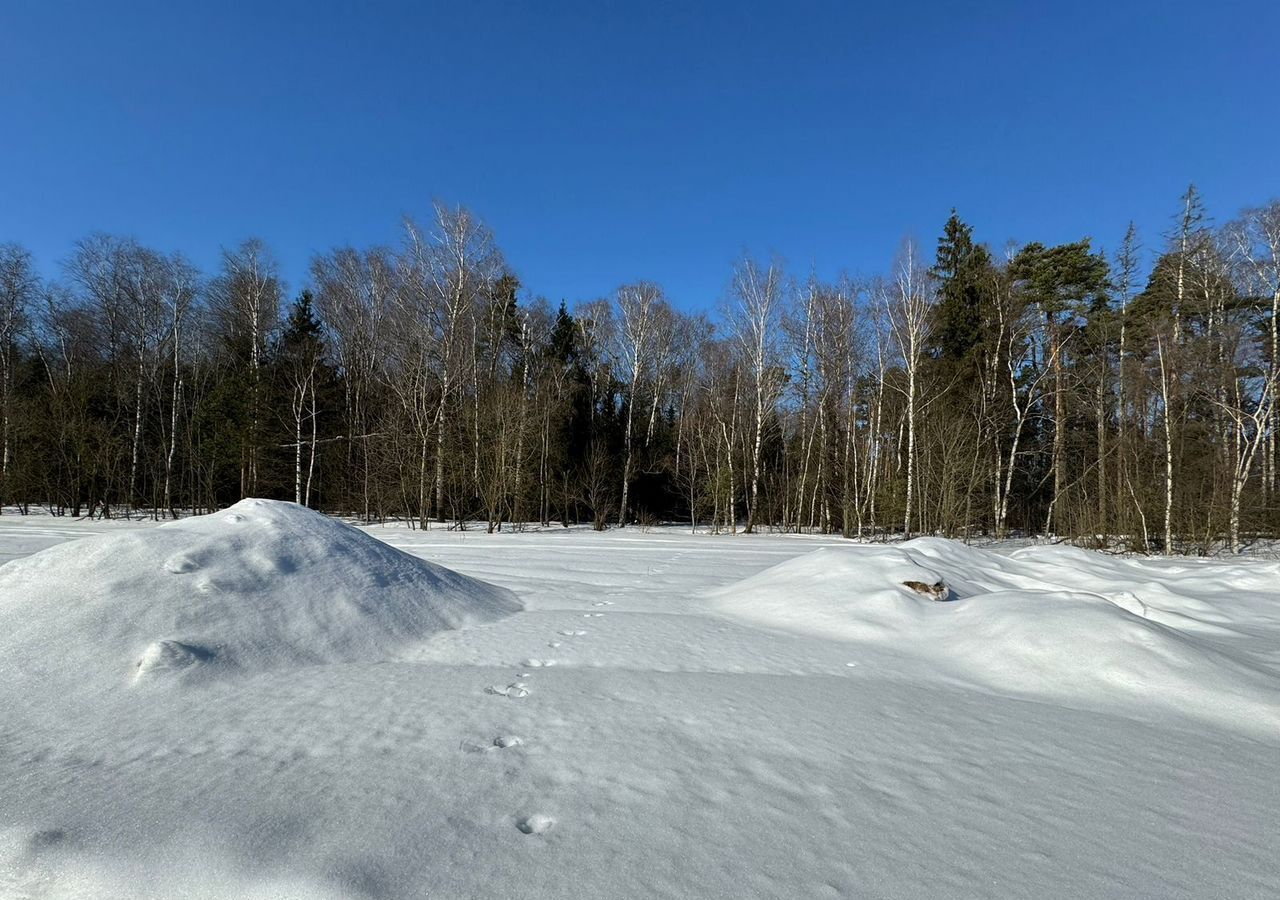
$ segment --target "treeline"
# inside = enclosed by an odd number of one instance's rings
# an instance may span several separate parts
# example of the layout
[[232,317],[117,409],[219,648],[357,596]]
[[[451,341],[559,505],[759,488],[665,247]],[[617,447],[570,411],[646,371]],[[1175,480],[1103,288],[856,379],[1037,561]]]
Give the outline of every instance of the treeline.
[[125,238],[97,234],[78,243],[55,280],[43,281],[30,255],[17,244],[0,245],[0,504],[76,516],[167,515],[218,508],[245,496],[271,496],[362,518],[467,524],[682,521],[728,530],[788,529],[858,536],[931,533],[959,536],[1046,533],[1139,551],[1210,551],[1276,532],[1280,261],[1280,200],[1213,228],[1193,187],[1151,255],[1132,228],[1111,255],[1083,241],[1055,246],[1031,243],[994,253],[953,213],[932,252],[906,243],[887,277],[829,282],[786,271],[781,262],[745,258],[735,265],[716,315],[678,311],[652,281],[626,283],[612,297],[568,307],[528,296],[485,226],[466,210],[438,205],[427,227],[408,219],[397,247],[338,248],[313,259],[307,288],[289,300],[271,251],[255,239],[226,251],[213,274]]

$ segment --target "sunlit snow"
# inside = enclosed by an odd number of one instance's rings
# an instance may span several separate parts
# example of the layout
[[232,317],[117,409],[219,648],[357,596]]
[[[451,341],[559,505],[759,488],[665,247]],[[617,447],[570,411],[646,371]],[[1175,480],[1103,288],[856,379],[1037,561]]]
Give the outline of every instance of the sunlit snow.
[[[349,526],[288,505],[248,500],[220,514],[161,526],[0,515],[0,610],[0,897],[532,897],[1280,897],[1280,562],[1133,559],[1049,546],[979,550],[936,538],[883,546],[793,535],[709,536],[673,529],[502,533]],[[941,602],[903,584],[946,584]]]

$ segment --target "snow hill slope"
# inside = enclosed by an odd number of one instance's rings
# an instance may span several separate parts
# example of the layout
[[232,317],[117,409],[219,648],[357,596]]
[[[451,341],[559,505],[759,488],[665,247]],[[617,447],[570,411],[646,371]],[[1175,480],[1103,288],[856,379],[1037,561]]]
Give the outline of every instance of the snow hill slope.
[[443,630],[496,620],[521,609],[511,592],[398,551],[357,529],[291,503],[250,499],[215,514],[168,523],[148,530],[107,534],[57,546],[0,567],[0,674],[107,689],[176,677],[186,681],[212,674],[334,662],[378,662],[397,657],[403,649]]
[[[1259,641],[1251,632],[1280,624],[1280,563],[1258,563],[1245,567],[1181,560],[1175,562],[1116,558],[1071,548],[1030,546],[1005,555],[942,539],[920,538],[900,545],[823,548],[787,561],[709,594],[720,613],[755,624],[861,645],[865,664],[912,678],[922,666],[949,679],[1017,695],[1064,700],[1078,706],[1135,706],[1173,710],[1252,731],[1280,735],[1280,664],[1271,641]],[[942,580],[950,591],[941,603],[903,585],[908,581],[932,585]]]

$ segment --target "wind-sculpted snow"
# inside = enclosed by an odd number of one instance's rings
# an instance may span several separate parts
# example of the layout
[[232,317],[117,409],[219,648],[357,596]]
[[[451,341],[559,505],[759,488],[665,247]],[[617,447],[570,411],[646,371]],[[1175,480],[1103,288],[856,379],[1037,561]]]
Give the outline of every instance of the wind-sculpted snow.
[[[876,665],[909,676],[938,675],[1027,696],[1045,696],[1086,705],[1137,705],[1175,710],[1252,730],[1280,734],[1280,670],[1269,642],[1250,637],[1249,625],[1280,624],[1280,564],[1264,562],[1228,565],[1182,560],[1175,562],[1116,558],[1071,548],[1031,547],[1005,555],[926,537],[902,544],[818,549],[711,592],[717,608],[725,614],[761,625],[853,643],[885,658]],[[949,589],[946,602],[934,600],[903,584],[941,582]]]
[[510,592],[400,552],[356,529],[290,503],[247,499],[222,512],[132,532],[104,535],[58,546],[0,567],[0,670],[43,681],[73,680],[81,689],[217,673],[247,672],[289,665],[384,661],[440,631],[496,620],[521,608]]
[[[1280,736],[1273,725],[1280,610],[1275,562],[1135,561],[1054,548],[983,554],[944,540],[865,548],[830,536],[689,534],[673,529],[418,530],[396,525],[353,530],[277,504],[251,504],[174,526],[0,515],[0,558],[70,541],[0,573],[0,898],[410,900],[424,897],[683,898],[801,897],[1272,900],[1280,895]],[[945,580],[940,603],[901,584]],[[390,549],[389,544],[499,586],[490,587]],[[502,616],[482,627],[432,629]]]

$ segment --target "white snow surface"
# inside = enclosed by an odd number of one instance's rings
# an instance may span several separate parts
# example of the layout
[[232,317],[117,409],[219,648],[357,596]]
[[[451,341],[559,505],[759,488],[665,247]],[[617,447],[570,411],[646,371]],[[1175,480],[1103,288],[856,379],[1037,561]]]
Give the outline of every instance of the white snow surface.
[[[899,545],[822,548],[710,593],[724,613],[758,624],[849,642],[881,655],[880,670],[897,667],[910,678],[924,665],[936,674],[1018,694],[1089,706],[1157,706],[1268,736],[1280,735],[1280,659],[1273,644],[1252,639],[1256,628],[1280,631],[1280,563],[1222,564],[1117,558],[1068,547],[1028,547],[1003,555],[943,539],[921,538]],[[904,585],[907,581],[932,585],[940,581],[950,590],[946,601],[938,602]]]
[[[839,897],[896,898],[1273,898],[1280,895],[1280,562],[1144,560],[1045,546],[980,550],[933,538],[886,546],[794,535],[694,536],[675,529],[593,531],[560,528],[496,534],[345,525],[285,504],[248,501],[220,514],[161,526],[0,515],[0,594],[0,898]],[[952,599],[938,603],[902,587],[902,581],[946,582]]]
[[0,671],[16,680],[69,681],[68,689],[91,692],[154,677],[190,677],[321,663],[385,661],[440,631],[497,619],[521,609],[511,592],[403,553],[357,529],[291,503],[250,498],[216,514],[167,523],[153,529],[103,535],[49,549],[0,567]]

